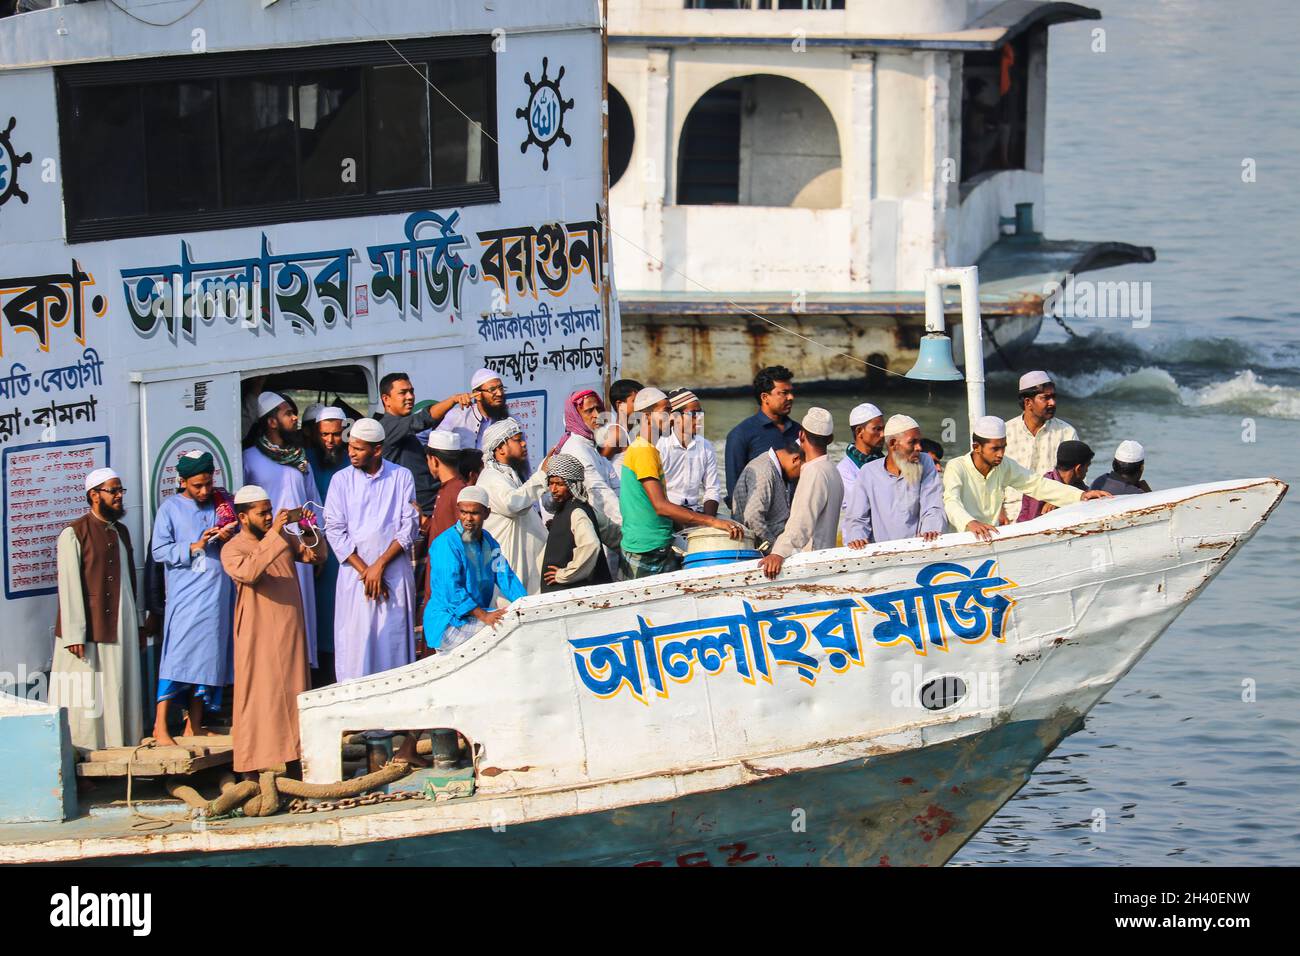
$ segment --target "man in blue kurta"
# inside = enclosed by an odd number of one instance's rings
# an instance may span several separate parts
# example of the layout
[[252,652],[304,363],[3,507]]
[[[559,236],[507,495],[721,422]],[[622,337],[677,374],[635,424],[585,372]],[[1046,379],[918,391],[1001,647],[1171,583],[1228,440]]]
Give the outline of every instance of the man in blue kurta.
[[[330,482],[336,472],[349,465],[342,433],[349,422],[341,408],[329,406],[317,409],[314,427],[308,439],[307,456],[318,493],[317,501],[322,507],[326,504]],[[331,548],[325,563],[320,566],[315,584],[318,665],[312,672],[312,687],[319,687],[334,683],[336,679],[334,663],[334,626],[336,587],[339,570],[338,559]]]
[[476,486],[467,486],[459,492],[457,501],[460,520],[436,538],[429,549],[429,600],[424,613],[424,636],[427,647],[446,653],[484,628],[495,625],[505,614],[506,608],[493,608],[496,590],[508,601],[514,601],[528,593],[502,554],[499,544],[482,526],[490,511],[486,492]]
[[185,735],[193,736],[213,733],[204,728],[203,712],[220,710],[225,685],[231,682],[231,649],[234,589],[220,559],[221,547],[240,529],[237,521],[218,528],[213,479],[214,463],[212,454],[192,452],[178,460],[179,492],[163,500],[156,514],[151,543],[152,556],[165,570],[166,602],[153,738],[160,745],[176,744],[168,730],[167,715],[170,701],[179,701],[187,707]]

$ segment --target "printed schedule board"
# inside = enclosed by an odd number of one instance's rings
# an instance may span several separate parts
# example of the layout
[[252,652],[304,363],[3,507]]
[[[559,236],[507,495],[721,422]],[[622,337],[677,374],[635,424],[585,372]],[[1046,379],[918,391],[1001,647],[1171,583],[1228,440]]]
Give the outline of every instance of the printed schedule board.
[[86,512],[84,479],[88,472],[107,465],[109,442],[107,436],[4,447],[1,469],[3,474],[4,554],[4,583],[6,600],[49,594],[57,590],[55,543],[62,529]]

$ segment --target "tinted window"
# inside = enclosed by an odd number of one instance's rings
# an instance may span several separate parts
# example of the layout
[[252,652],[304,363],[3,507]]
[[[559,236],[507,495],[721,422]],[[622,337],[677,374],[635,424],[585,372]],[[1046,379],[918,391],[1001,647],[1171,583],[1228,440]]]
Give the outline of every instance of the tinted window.
[[430,187],[429,99],[430,93],[427,79],[428,65],[418,64],[417,69],[401,64],[371,68],[369,79],[370,137],[371,189],[377,192]]
[[413,210],[496,200],[494,61],[488,37],[458,37],[206,55],[58,68],[68,239],[75,242],[199,229]]
[[299,154],[302,199],[358,194],[365,191],[364,146],[364,110],[361,69],[348,68],[298,76],[297,90]]
[[242,206],[291,200],[297,196],[294,124],[291,83],[289,76],[224,79],[221,86],[222,183],[227,205]]
[[79,90],[71,111],[71,122],[65,123],[62,133],[65,154],[75,158],[79,170],[92,170],[94,174],[71,176],[70,202],[83,219],[99,219],[142,215],[147,211],[144,136],[139,87],[110,86]]
[[218,208],[219,190],[215,82],[205,81],[147,85],[142,88],[144,125],[147,138],[147,165],[148,211],[155,214]]
[[484,134],[482,125],[487,111],[487,89],[483,79],[483,61],[450,60],[433,63],[433,81],[442,94],[432,93],[434,160],[434,181],[438,186],[482,182],[488,175],[487,159],[491,144]]

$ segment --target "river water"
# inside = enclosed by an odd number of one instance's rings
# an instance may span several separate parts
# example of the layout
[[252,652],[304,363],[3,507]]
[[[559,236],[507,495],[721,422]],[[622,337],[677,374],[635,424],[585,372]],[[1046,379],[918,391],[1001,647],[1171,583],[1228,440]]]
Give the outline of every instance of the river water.
[[[1232,477],[1275,476],[1294,484],[1300,476],[1300,307],[1292,258],[1300,212],[1299,5],[1285,0],[1112,0],[1101,5],[1105,20],[1051,28],[1046,218],[1037,224],[1052,238],[1118,239],[1157,247],[1158,262],[1084,277],[1150,283],[1151,320],[1070,318],[1080,341],[1047,320],[1033,352],[1017,364],[1052,371],[1061,393],[1059,413],[1099,452],[1092,474],[1100,474],[1119,440],[1135,438],[1147,448],[1147,479],[1159,489]],[[1084,727],[1041,764],[1029,782],[952,861],[959,865],[1296,865],[1300,855],[1300,651],[1288,641],[1300,608],[1295,555],[1300,535],[1300,490],[1293,490],[1262,530],[1089,716]],[[849,409],[863,399],[916,416],[928,436],[941,437],[943,419],[966,416],[962,389],[914,387],[867,395],[798,393],[796,415],[812,403],[830,408],[844,433]],[[708,399],[705,431],[715,442],[754,405],[747,399]],[[1015,377],[990,362],[989,411],[1015,415]],[[1093,51],[1095,28],[1105,28],[1106,52]],[[1244,160],[1253,160],[1255,182],[1243,182]],[[945,445],[948,456],[962,453],[959,438]]]

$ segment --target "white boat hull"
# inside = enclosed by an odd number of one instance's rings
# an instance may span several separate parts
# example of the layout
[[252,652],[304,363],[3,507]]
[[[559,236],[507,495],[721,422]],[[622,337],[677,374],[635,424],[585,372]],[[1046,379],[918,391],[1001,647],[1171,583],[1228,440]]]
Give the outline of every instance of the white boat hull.
[[[1265,519],[1287,488],[1275,479],[1217,483],[1077,505],[1006,529],[991,546],[962,534],[795,556],[773,583],[752,562],[521,600],[500,625],[451,652],[387,673],[305,694],[300,699],[306,777],[322,783],[339,779],[342,734],[377,728],[455,727],[478,748],[478,793],[471,799],[232,825],[199,833],[74,838],[39,846],[0,839],[0,860],[115,858],[164,853],[202,862],[292,860],[489,863],[569,862],[622,863],[726,862],[723,847],[744,843],[754,862],[943,863],[1019,788],[1035,766],[1136,662]],[[917,703],[927,685],[940,690],[927,703]]]

